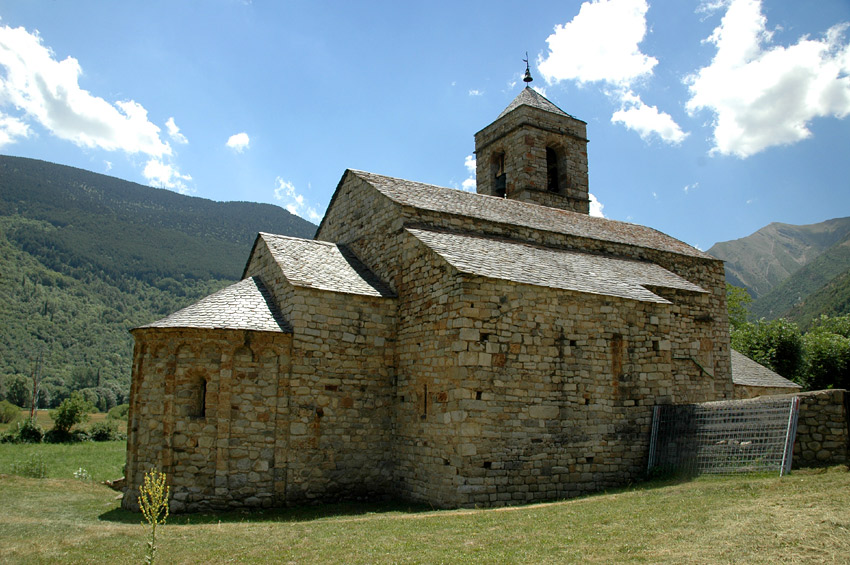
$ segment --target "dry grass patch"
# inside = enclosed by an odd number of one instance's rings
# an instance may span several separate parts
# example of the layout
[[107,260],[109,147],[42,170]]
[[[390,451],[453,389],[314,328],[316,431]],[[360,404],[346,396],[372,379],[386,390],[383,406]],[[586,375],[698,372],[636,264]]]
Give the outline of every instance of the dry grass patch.
[[[44,409],[38,409],[36,412],[36,423],[45,431],[51,430],[55,424],[49,415],[50,410]],[[89,414],[89,421],[74,427],[75,428],[88,429],[93,423],[107,421],[107,413],[102,413],[97,412]],[[19,423],[29,419],[30,413],[28,409],[22,410],[20,416],[14,421],[10,423],[0,423],[0,433],[11,429]],[[127,433],[127,422],[124,418],[118,420],[114,420],[118,426],[118,432]]]

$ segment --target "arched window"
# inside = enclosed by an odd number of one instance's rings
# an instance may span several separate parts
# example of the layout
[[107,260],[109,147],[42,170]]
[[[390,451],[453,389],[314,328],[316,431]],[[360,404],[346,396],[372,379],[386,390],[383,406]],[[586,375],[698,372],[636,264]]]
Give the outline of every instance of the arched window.
[[558,193],[560,190],[558,160],[557,152],[551,147],[546,147],[547,191]]

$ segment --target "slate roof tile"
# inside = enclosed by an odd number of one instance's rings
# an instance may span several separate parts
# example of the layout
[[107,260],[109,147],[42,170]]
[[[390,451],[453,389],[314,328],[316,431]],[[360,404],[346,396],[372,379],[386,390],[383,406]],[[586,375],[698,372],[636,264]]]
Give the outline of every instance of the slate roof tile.
[[670,302],[648,290],[644,286],[671,288],[703,293],[702,288],[653,263],[607,257],[599,255],[550,248],[501,239],[485,238],[469,234],[408,228],[408,232],[430,248],[461,272],[522,283],[581,292],[611,296],[647,302],[666,303]]
[[734,349],[730,349],[733,384],[737,385],[779,388],[788,388],[790,393],[803,387],[785,378],[766,367],[747,357]]
[[287,280],[294,286],[306,287],[342,293],[381,297],[395,297],[393,291],[361,262],[355,256],[349,249],[342,245],[321,241],[304,239],[265,233],[258,235],[265,241]]
[[291,333],[292,329],[288,322],[281,316],[269,293],[257,277],[250,277],[229,286],[207,297],[160,320],[141,327],[144,328],[188,328],[246,330]]
[[525,105],[533,107],[565,116],[573,117],[568,114],[559,108],[553,103],[530,87],[526,87],[520,93],[500,114],[497,119],[501,118],[520,106]]
[[477,194],[360,171],[351,170],[351,173],[368,183],[390,199],[402,205],[442,213],[469,217],[504,224],[515,225],[562,234],[659,250],[716,261],[717,259],[659,231],[647,227],[509,199]]

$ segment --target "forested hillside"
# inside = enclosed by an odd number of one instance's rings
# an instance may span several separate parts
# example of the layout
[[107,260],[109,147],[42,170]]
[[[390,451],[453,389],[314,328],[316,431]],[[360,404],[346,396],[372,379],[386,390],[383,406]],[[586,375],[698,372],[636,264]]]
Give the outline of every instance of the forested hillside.
[[257,231],[312,238],[315,226],[276,206],[241,202],[222,203],[185,196],[78,169],[29,159],[0,156],[0,381],[0,395],[19,401],[28,395],[27,386],[40,356],[43,379],[41,405],[54,406],[73,390],[85,390],[89,398],[104,407],[121,402],[128,392],[132,346],[128,329],[160,318],[238,279]]
[[[822,314],[837,315],[847,313],[846,308],[842,308],[840,303],[846,302],[850,296],[839,296],[844,285],[840,284],[840,280],[846,277],[850,263],[850,233],[840,241],[792,274],[766,294],[758,298],[752,305],[752,313],[757,318],[773,319],[780,316],[792,319],[804,326]],[[833,288],[836,292],[826,292],[827,287]]]

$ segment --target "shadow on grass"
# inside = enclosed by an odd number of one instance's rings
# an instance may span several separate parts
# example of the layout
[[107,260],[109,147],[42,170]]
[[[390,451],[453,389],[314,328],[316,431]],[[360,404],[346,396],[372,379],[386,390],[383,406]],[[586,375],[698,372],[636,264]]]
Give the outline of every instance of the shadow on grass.
[[[173,525],[254,522],[304,522],[331,518],[350,517],[396,513],[405,514],[416,514],[437,511],[438,509],[426,504],[393,500],[376,502],[346,502],[330,504],[249,510],[217,511],[169,515],[168,523]],[[576,500],[625,492],[658,489],[691,481],[695,476],[679,474],[667,474],[614,489],[607,489],[570,499]],[[128,511],[119,507],[101,514],[98,519],[109,522],[135,524],[143,519],[141,514]],[[539,502],[564,502],[565,498]],[[537,503],[516,505],[517,507],[532,506]]]
[[[173,514],[168,517],[168,525],[206,524],[252,522],[305,522],[330,518],[351,517],[394,513],[413,514],[436,510],[428,505],[398,501],[387,501],[385,502],[355,502],[281,508],[194,513],[190,514]],[[128,511],[117,507],[98,516],[99,520],[117,523],[136,524],[143,520],[141,514]]]
[[[255,522],[303,522],[334,518],[365,516],[396,513],[403,514],[417,514],[439,510],[429,505],[396,500],[376,502],[351,502],[282,508],[194,513],[190,514],[173,514],[168,517],[168,523],[174,525]],[[696,480],[721,480],[730,478],[730,475],[701,475],[671,471],[672,472],[655,473],[643,480],[617,488],[612,488],[570,499],[560,499],[540,502],[564,502],[570,500],[575,501],[596,497],[631,492],[651,491],[692,482]],[[117,507],[100,515],[99,520],[117,523],[136,524],[143,520],[141,514],[128,511]],[[767,478],[779,478],[778,473],[766,472],[738,474],[752,479]],[[832,468],[794,470],[803,474],[817,474],[837,469],[834,465]],[[517,505],[517,507],[532,506],[537,503]],[[850,471],[847,466],[841,466],[842,471]]]

